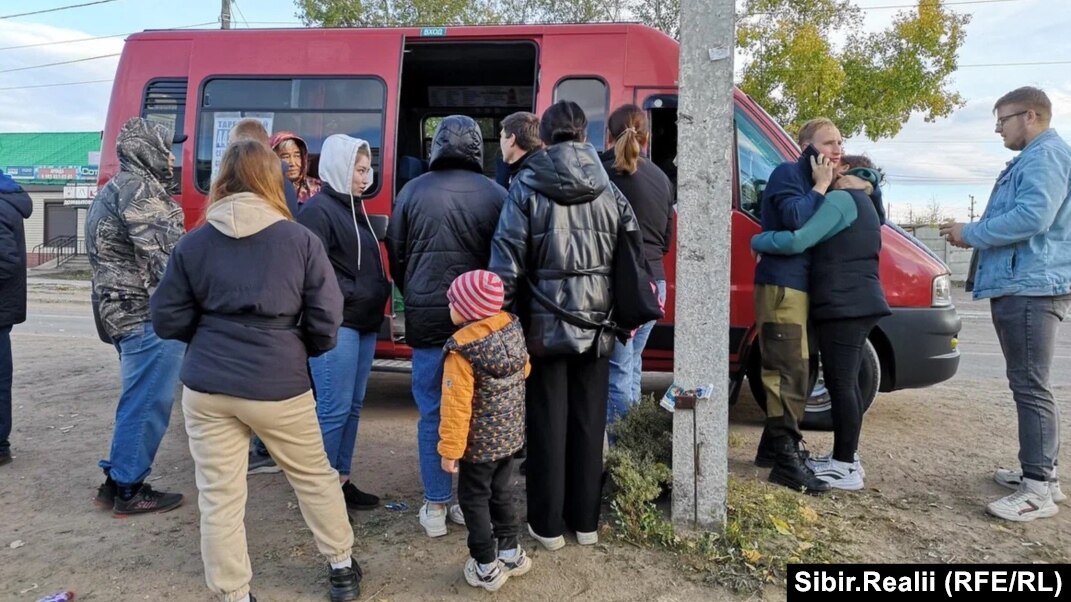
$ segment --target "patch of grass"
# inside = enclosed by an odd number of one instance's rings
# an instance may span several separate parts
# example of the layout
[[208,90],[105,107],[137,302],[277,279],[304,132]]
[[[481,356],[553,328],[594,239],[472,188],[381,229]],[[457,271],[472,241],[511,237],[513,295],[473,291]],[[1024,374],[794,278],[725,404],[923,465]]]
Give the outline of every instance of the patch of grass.
[[641,401],[614,429],[619,441],[607,456],[615,490],[611,504],[617,537],[638,545],[660,548],[672,553],[680,566],[701,576],[705,581],[727,587],[738,593],[757,593],[768,583],[784,583],[788,563],[826,563],[841,560],[834,547],[841,540],[842,519],[830,514],[821,515],[802,494],[761,482],[730,477],[726,521],[722,531],[688,532],[676,530],[655,503],[671,483],[672,416],[660,408],[652,397]]

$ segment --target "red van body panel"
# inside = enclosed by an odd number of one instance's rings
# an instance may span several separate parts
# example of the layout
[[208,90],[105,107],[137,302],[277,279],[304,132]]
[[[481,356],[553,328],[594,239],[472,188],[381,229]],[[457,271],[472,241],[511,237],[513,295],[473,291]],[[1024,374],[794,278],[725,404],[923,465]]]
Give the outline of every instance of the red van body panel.
[[[678,86],[678,43],[655,29],[629,24],[589,24],[585,25],[487,26],[437,28],[186,31],[182,30],[144,32],[128,37],[118,68],[105,128],[100,169],[101,185],[119,169],[114,144],[120,125],[131,117],[142,114],[148,84],[156,80],[182,78],[188,81],[182,130],[190,137],[181,150],[180,202],[186,212],[186,227],[193,228],[201,221],[207,197],[195,183],[196,148],[203,137],[213,133],[198,131],[199,109],[205,83],[215,77],[375,77],[386,85],[378,181],[383,182],[365,202],[370,213],[389,215],[393,201],[403,56],[406,43],[528,41],[538,46],[538,78],[535,83],[535,112],[540,113],[555,101],[556,85],[565,78],[597,78],[605,83],[609,93],[605,117],[613,107],[629,102],[640,104],[654,94],[674,94]],[[934,279],[948,273],[947,268],[898,231],[884,229],[880,274],[889,303],[898,315],[880,324],[875,335],[883,339],[883,390],[932,384],[951,377],[958,365],[958,352],[946,348],[960,325],[951,308],[931,308]],[[750,252],[750,238],[761,230],[757,221],[740,209],[740,185],[736,182],[733,195],[731,275],[731,373],[739,377],[747,364],[754,337],[753,283],[755,262]],[[659,323],[645,354],[646,369],[671,370],[675,288],[675,245],[666,259],[668,293],[666,317]],[[737,109],[748,116],[786,161],[796,158],[799,149],[754,101],[738,90],[734,93]],[[386,337],[380,340],[376,354],[383,358],[408,358],[409,348]],[[932,353],[917,362],[910,350],[916,328],[931,336]]]

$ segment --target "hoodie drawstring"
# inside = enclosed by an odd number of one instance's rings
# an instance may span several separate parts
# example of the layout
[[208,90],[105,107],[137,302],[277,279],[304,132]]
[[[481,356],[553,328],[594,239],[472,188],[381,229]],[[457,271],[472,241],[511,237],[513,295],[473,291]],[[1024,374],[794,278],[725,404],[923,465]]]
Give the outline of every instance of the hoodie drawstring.
[[[351,209],[351,213],[356,236],[357,236],[357,245],[358,255],[357,270],[360,271],[362,263],[362,256],[361,239],[357,222],[353,195],[351,190],[349,194]],[[362,210],[363,208],[363,198],[362,200]]]

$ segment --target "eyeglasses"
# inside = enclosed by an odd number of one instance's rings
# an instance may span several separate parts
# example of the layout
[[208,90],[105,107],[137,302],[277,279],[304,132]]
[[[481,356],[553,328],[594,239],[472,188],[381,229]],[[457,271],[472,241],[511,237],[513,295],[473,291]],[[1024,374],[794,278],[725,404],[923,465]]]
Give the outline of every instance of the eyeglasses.
[[1005,116],[996,118],[996,128],[999,130],[1003,128],[1004,123],[1008,120],[1015,117],[1023,115],[1030,112],[1030,110],[1027,110]]

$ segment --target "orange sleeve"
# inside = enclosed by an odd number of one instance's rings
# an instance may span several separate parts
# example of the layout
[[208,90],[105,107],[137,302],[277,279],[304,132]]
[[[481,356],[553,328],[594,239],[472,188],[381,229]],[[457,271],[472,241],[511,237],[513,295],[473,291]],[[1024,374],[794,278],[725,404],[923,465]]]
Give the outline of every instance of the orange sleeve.
[[438,452],[444,458],[454,460],[460,459],[464,455],[470,426],[475,380],[471,364],[457,352],[452,351],[447,354],[444,366],[441,403]]

